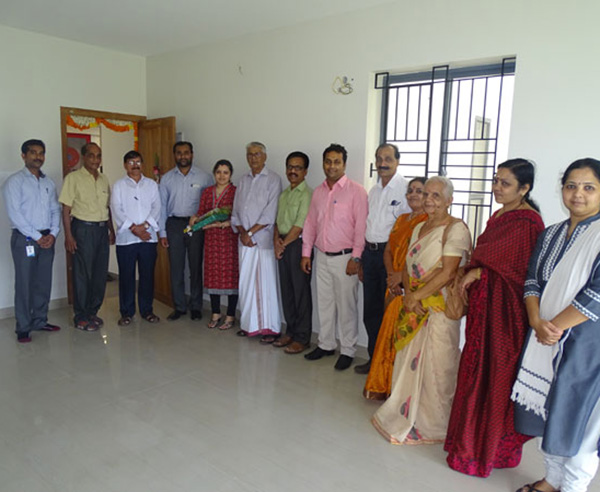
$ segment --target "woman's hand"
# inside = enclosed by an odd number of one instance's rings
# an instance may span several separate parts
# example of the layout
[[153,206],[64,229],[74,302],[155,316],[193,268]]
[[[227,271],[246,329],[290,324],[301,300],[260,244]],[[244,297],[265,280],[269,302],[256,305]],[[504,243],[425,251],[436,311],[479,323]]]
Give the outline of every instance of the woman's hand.
[[532,323],[532,327],[534,330],[536,335],[536,339],[542,344],[551,346],[558,342],[562,336],[563,330],[557,327],[550,321],[539,318],[535,323]]
[[199,216],[195,215],[194,215],[190,217],[188,225],[191,227],[199,220]]
[[420,301],[415,299],[414,293],[410,292],[407,292],[404,297],[404,306],[406,311],[413,312],[418,315],[422,315],[426,314],[426,309],[422,305]]
[[391,271],[393,272],[388,272],[387,277],[387,285],[390,290],[390,291],[397,286],[402,283],[402,271]]
[[202,228],[204,230],[215,228],[220,228],[222,227],[222,223],[220,222],[214,222],[212,223],[207,225]]
[[459,287],[460,291],[460,295],[461,295],[463,299],[467,299],[468,295],[467,291],[471,284],[480,279],[480,270],[476,268],[471,270],[465,274],[460,283]]

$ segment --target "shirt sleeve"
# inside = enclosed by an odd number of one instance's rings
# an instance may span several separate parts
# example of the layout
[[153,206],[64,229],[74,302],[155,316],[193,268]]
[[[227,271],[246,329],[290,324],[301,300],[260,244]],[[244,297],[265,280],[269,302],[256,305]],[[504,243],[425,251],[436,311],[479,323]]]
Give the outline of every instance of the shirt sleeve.
[[315,199],[316,191],[312,196],[306,218],[304,224],[302,235],[302,257],[311,257],[312,251],[316,237],[316,219],[317,213]]
[[166,221],[168,217],[167,207],[169,194],[168,187],[168,175],[165,175],[162,182],[159,184],[160,206],[159,233],[160,237],[162,238],[166,237]]
[[231,226],[234,232],[238,232],[236,227],[242,225],[240,216],[240,212],[241,203],[243,195],[244,187],[244,178],[243,176],[241,181],[240,181],[235,193],[232,210],[231,221]]
[[75,198],[74,178],[71,172],[65,177],[61,191],[58,199],[61,204],[71,207]]
[[300,228],[303,228],[305,223],[309,208],[311,199],[311,191],[307,189],[305,193],[303,193],[301,201],[299,206],[297,215],[293,225]]
[[113,192],[111,195],[111,208],[112,216],[117,226],[117,232],[119,233],[128,230],[133,223],[133,221],[128,218],[122,198],[122,182],[117,182],[113,187]]
[[276,176],[270,184],[267,191],[268,195],[268,199],[267,203],[256,222],[258,224],[268,226],[275,224],[277,215],[278,201],[282,186],[280,177]]
[[21,198],[22,179],[21,180],[18,175],[8,179],[4,188],[4,194],[6,207],[9,218],[16,227],[20,233],[27,237],[29,237],[35,241],[39,240],[42,236],[25,217],[21,209]]
[[580,291],[572,302],[571,305],[592,321],[595,322],[600,318],[600,255],[598,255],[594,263],[590,277],[587,283]]
[[152,183],[151,206],[150,212],[146,220],[151,227],[158,233],[160,230],[159,224],[161,216],[161,202],[160,195],[158,187],[156,183]]
[[364,251],[366,228],[368,209],[368,195],[366,191],[362,186],[358,185],[355,196],[353,205],[354,209],[354,215],[356,219],[355,224],[353,246],[352,256],[356,258],[362,257],[363,249]]
[[52,188],[51,197],[50,208],[51,222],[50,233],[56,238],[60,231],[61,212],[61,208],[58,200],[56,186],[54,182],[50,179]]
[[468,229],[464,224],[460,223],[451,225],[450,226],[443,249],[442,255],[450,257],[460,257],[464,255],[464,253],[469,251],[471,247],[471,237]]

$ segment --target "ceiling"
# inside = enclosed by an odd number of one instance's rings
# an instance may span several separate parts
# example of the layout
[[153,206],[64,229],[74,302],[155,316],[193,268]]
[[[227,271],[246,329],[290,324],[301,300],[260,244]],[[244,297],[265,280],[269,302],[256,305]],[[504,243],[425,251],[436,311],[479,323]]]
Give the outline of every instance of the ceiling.
[[151,0],[0,0],[0,23],[7,26],[144,56],[148,56],[253,33],[270,30],[387,3],[393,0]]

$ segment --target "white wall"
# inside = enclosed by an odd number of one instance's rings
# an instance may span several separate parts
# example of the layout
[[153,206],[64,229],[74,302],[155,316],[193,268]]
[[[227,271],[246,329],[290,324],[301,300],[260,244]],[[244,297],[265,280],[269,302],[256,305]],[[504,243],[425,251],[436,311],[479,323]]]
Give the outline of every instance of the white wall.
[[[417,2],[404,1],[297,26],[148,58],[147,62],[148,116],[176,115],[179,129],[197,146],[196,158],[206,170],[219,158],[231,158],[238,172],[246,168],[243,145],[254,138],[263,141],[269,149],[269,164],[282,173],[284,156],[293,149],[307,150],[313,160],[308,180],[313,186],[321,181],[320,154],[334,140],[345,145],[349,152],[348,175],[362,182],[365,174],[365,153],[369,159],[375,142],[366,136],[373,133],[367,122],[368,102],[372,95],[372,73],[384,70],[408,70],[451,62],[462,62],[516,54],[517,74],[509,156],[532,157],[540,167],[534,197],[540,201],[547,223],[563,218],[555,186],[561,170],[578,157],[597,154],[597,143],[600,127],[595,109],[600,107],[598,40],[595,23],[600,16],[600,3],[593,0],[575,2],[506,0],[492,3],[475,0],[424,0]],[[329,88],[337,74],[354,78],[355,92],[348,96],[335,96]]]
[[[145,59],[139,56],[127,55],[74,42],[0,26],[0,157],[0,182],[24,165],[20,156],[20,145],[28,138],[41,138],[47,145],[46,162],[43,169],[59,186],[62,181],[62,163],[60,134],[60,106],[76,107],[143,115],[146,111]],[[4,231],[0,253],[0,278],[6,279],[0,286],[0,309],[13,306],[13,280],[14,276],[8,232],[10,228],[3,201],[0,205],[0,230]],[[64,238],[61,232],[55,257],[52,299],[66,298],[66,278]]]

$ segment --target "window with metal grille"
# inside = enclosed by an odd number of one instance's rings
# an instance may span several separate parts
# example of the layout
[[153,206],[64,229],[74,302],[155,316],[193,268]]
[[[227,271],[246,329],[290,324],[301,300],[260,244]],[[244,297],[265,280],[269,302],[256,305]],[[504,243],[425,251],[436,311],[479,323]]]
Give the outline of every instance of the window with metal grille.
[[[512,57],[503,59],[497,63],[469,67],[453,68],[448,65],[433,67],[432,71],[402,74],[378,73],[375,78],[375,89],[382,89],[381,141],[395,144],[400,150],[400,172],[406,177],[444,175],[451,179],[455,188],[452,214],[465,220],[475,238],[481,233],[494,205],[491,187],[497,164],[506,159],[507,153],[516,60]],[[372,164],[371,175],[377,172]]]

